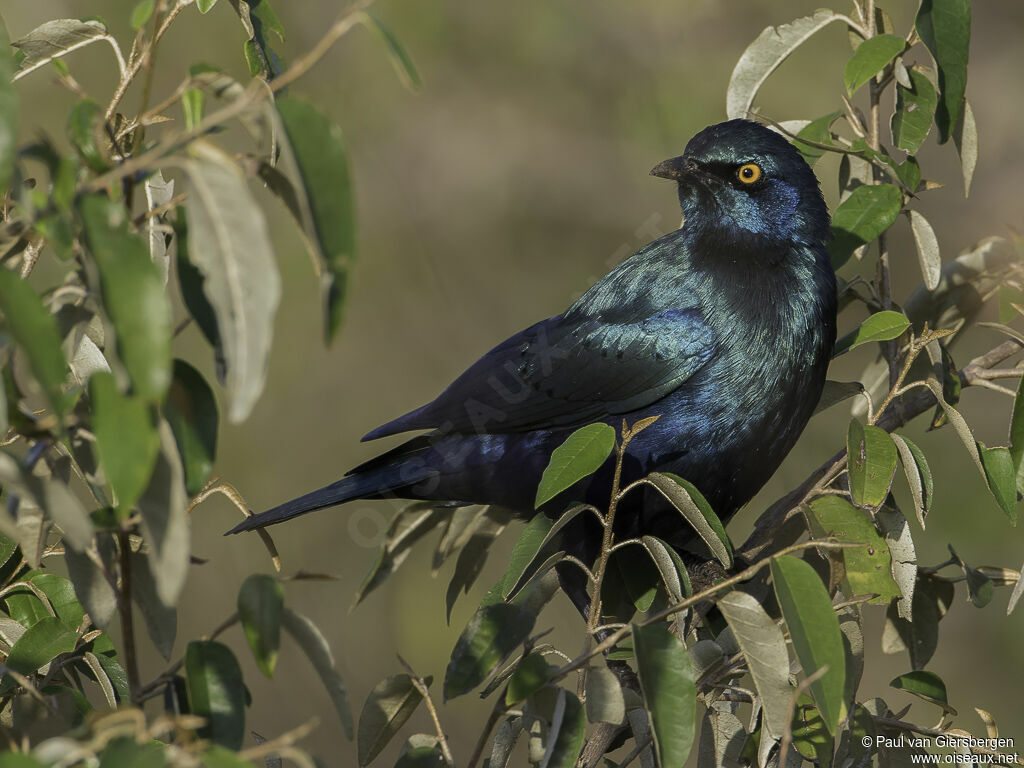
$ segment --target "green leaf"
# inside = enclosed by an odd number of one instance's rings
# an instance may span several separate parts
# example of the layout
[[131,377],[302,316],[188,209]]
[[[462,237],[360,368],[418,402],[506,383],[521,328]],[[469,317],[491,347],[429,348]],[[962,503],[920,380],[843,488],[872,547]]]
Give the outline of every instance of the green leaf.
[[106,38],[107,34],[106,26],[101,20],[95,19],[80,20],[69,18],[51,20],[37,27],[21,38],[12,42],[12,46],[20,50],[23,55],[19,63],[19,73],[28,73],[72,51]]
[[153,401],[162,399],[171,381],[171,309],[158,268],[153,264],[145,241],[129,229],[129,221],[123,204],[98,196],[82,198],[79,207],[84,226],[87,245],[99,269],[105,310],[114,325],[118,356],[129,374],[134,394]]
[[810,684],[811,693],[831,734],[846,715],[847,704],[844,697],[845,679],[845,651],[838,620],[827,592],[813,567],[804,561],[792,556],[774,557],[770,566],[776,596],[791,636],[796,655],[806,675],[810,676],[827,667],[823,674]]
[[23,753],[5,752],[0,754],[0,768],[46,768],[40,761],[28,754]]
[[202,374],[185,361],[176,358],[173,367],[173,378],[164,410],[164,414],[172,429],[184,469],[187,492],[193,496],[199,493],[210,478],[216,454],[219,416],[216,401],[212,391]]
[[422,701],[422,696],[408,674],[398,674],[389,677],[377,684],[368,696],[360,715],[357,736],[358,765],[363,766],[369,765],[400,730]]
[[538,691],[524,704],[523,713],[525,722],[538,722],[540,733],[531,738],[530,761],[540,768],[574,768],[584,741],[586,723],[583,707],[575,695],[564,689],[549,686]]
[[14,72],[14,64],[8,32],[2,18],[0,18],[0,192],[9,189],[13,175],[13,166],[16,153],[16,142],[18,119],[17,99],[12,80]]
[[486,561],[491,546],[510,521],[511,513],[507,510],[492,506],[487,508],[474,522],[471,534],[459,554],[455,569],[445,594],[446,618],[450,622],[451,613],[460,593],[467,594],[479,576]]
[[150,19],[155,9],[155,0],[140,0],[133,9],[130,18],[130,23],[133,30],[138,30],[146,24]]
[[884,232],[895,222],[902,205],[902,193],[898,186],[887,184],[874,185],[866,184],[855,189],[835,210],[832,220],[833,239],[829,244],[829,249],[835,269],[844,264],[855,249],[875,239]]
[[[240,757],[233,751],[227,750],[222,747],[216,746],[212,746],[205,750],[200,757],[204,768],[252,768],[253,763]],[[267,764],[267,768],[271,768],[271,764],[268,758]]]
[[551,673],[550,666],[541,654],[535,652],[527,655],[519,661],[509,681],[505,697],[505,703],[510,706],[524,700],[547,683]]
[[859,506],[877,507],[883,502],[888,494],[897,465],[897,449],[890,435],[879,427],[861,424],[859,420],[852,419],[848,428],[847,445],[849,482],[852,499]]
[[870,316],[854,331],[837,340],[833,357],[838,356],[850,350],[868,343],[886,341],[898,338],[910,327],[910,320],[902,313],[890,310],[883,310]]
[[90,169],[101,174],[109,169],[109,165],[100,148],[98,137],[102,135],[103,127],[103,109],[94,99],[84,98],[75,104],[68,116],[67,131],[70,142],[78,154]]
[[67,369],[61,347],[60,338],[54,317],[49,313],[34,290],[15,273],[7,269],[0,268],[0,308],[6,330],[24,352],[34,376],[54,412],[60,420],[67,408],[67,401],[62,391]]
[[313,105],[290,98],[281,98],[276,104],[298,170],[303,192],[303,225],[310,233],[324,271],[325,313],[325,339],[332,341],[340,325],[348,278],[356,252],[356,225],[354,196],[346,146],[339,127],[331,123],[323,113]]
[[155,740],[139,743],[134,736],[123,736],[114,739],[107,744],[100,755],[99,768],[163,768],[166,764],[165,745]]
[[[522,571],[510,585],[503,580],[503,590],[507,588],[507,592],[503,592],[503,597],[510,598],[516,595],[539,571],[547,559],[555,554],[557,547],[556,539],[565,527],[580,514],[592,510],[585,505],[577,504],[564,511],[551,526],[538,546],[535,553]],[[519,556],[514,549],[513,555],[517,563]],[[509,571],[506,575],[511,578],[511,565]],[[534,519],[546,517],[537,514]],[[537,522],[537,526],[544,525]]]
[[639,678],[645,706],[648,712],[660,765],[664,768],[681,768],[686,762],[692,747],[695,733],[696,691],[690,657],[683,642],[669,631],[668,625],[659,623],[646,626],[634,624],[631,628]]
[[535,615],[516,604],[498,603],[479,609],[470,620],[455,646],[446,670],[444,685],[444,700],[450,699],[468,692],[478,685],[528,637],[534,626]]
[[763,708],[763,722],[767,732],[773,739],[781,739],[789,719],[793,690],[789,683],[789,658],[784,636],[780,628],[753,596],[743,592],[733,591],[720,598],[717,604],[729,625],[745,659]]
[[848,382],[843,382],[831,380],[826,380],[820,399],[815,408],[814,415],[824,411],[839,403],[866,392],[864,386],[860,381]]
[[202,119],[205,105],[205,92],[197,88],[188,88],[182,93],[181,101],[185,130],[194,130],[200,123]]
[[280,298],[280,277],[270,246],[270,238],[260,207],[252,196],[238,167],[230,158],[205,145],[192,144],[196,156],[185,163],[192,189],[186,200],[190,259],[204,276],[203,290],[214,310],[227,368],[226,383],[229,399],[228,418],[231,423],[239,423],[247,418],[263,389],[273,329],[273,320]]
[[505,575],[501,583],[501,596],[507,599],[522,576],[541,550],[542,545],[546,543],[553,524],[545,515],[535,515],[525,526],[514,546]]
[[654,487],[675,507],[694,528],[713,554],[725,568],[731,568],[733,561],[733,550],[731,542],[720,520],[701,493],[691,482],[671,473],[652,473],[644,479],[645,483]]
[[670,603],[678,603],[692,594],[692,587],[687,570],[681,558],[674,548],[657,538],[645,535],[641,539],[641,543],[653,561],[659,573]]
[[759,88],[773,71],[795,50],[814,34],[833,21],[841,20],[842,16],[830,10],[819,9],[811,16],[801,17],[788,24],[766,28],[742,54],[731,75],[727,93],[727,115],[729,119],[750,117],[750,110]]
[[185,655],[184,664],[191,713],[204,718],[207,723],[198,730],[200,735],[223,747],[234,750],[240,749],[245,735],[245,706],[246,692],[241,670],[234,654],[226,645],[215,641],[193,641],[188,644]]
[[172,605],[165,605],[160,598],[152,562],[148,556],[140,552],[131,552],[130,559],[132,572],[131,587],[132,598],[143,618],[150,638],[160,654],[169,662],[177,634],[177,609]]
[[918,446],[905,436],[894,433],[890,435],[897,448],[907,479],[918,520],[922,528],[925,528],[925,517],[930,507],[933,495],[934,485],[933,477],[925,456]]
[[1015,526],[1017,519],[1016,505],[1017,501],[1016,478],[1017,472],[1009,450],[1004,447],[988,448],[979,443],[978,448],[989,489],[1003,511]]
[[798,698],[798,703],[794,710],[791,724],[792,746],[802,757],[816,764],[829,764],[834,741],[823,720],[819,711],[813,706],[810,697],[802,694]]
[[582,479],[590,475],[600,468],[612,453],[615,447],[615,430],[607,424],[595,423],[581,428],[575,431],[554,451],[538,486],[534,508],[538,508]]
[[967,70],[971,24],[970,0],[923,0],[917,14],[915,28],[922,41],[931,53],[937,65],[940,97],[935,119],[939,132],[939,142],[944,143],[949,139],[962,111],[967,78]]
[[93,427],[105,476],[117,497],[118,508],[124,515],[134,506],[146,488],[155,464],[160,447],[160,441],[150,405],[141,399],[120,394],[112,374],[102,372],[93,375],[90,381],[90,396],[93,407]]
[[196,5],[198,9],[201,14],[205,14],[209,12],[214,6],[218,0],[196,0]]
[[833,144],[830,129],[832,123],[843,113],[836,111],[811,121],[797,133],[797,138],[793,143],[808,164],[813,167],[819,158],[825,153],[824,149],[799,141],[803,139],[820,144]]
[[903,51],[906,46],[906,42],[902,37],[889,34],[880,34],[866,40],[858,46],[852,57],[848,61],[844,70],[844,81],[848,94],[852,94],[876,75]]
[[946,687],[941,678],[935,673],[924,670],[917,670],[896,677],[890,682],[890,686],[899,690],[904,690],[940,706],[945,710],[955,715],[956,711],[949,707],[948,703]]
[[965,197],[969,195],[971,185],[978,158],[978,133],[975,117],[969,101],[964,100],[963,111],[954,131],[953,138],[961,163],[962,176],[964,185]]
[[1024,462],[1024,378],[1022,378],[1018,385],[1014,401],[1009,434],[1009,450],[1015,471],[1016,485],[1018,492],[1024,492],[1024,470],[1022,466]]
[[13,645],[4,664],[11,669],[25,675],[32,674],[61,654],[69,653],[75,649],[78,636],[58,617],[51,617],[41,619],[28,628]]
[[377,34],[387,47],[392,63],[399,78],[406,87],[413,91],[419,90],[422,84],[419,74],[412,60],[392,32],[378,19],[368,13],[362,13],[361,17],[362,21]]
[[30,582],[44,593],[57,616],[69,631],[76,631],[81,624],[85,611],[75,595],[73,585],[69,580],[55,574],[42,571],[38,571],[21,578]]
[[346,738],[352,739],[354,729],[348,695],[344,682],[336,668],[330,648],[317,626],[307,618],[285,607],[282,616],[283,627],[298,644],[312,664],[324,685],[341,722]]
[[276,579],[266,574],[251,574],[243,583],[238,596],[238,611],[248,643],[261,670],[268,678],[272,678],[278,655],[280,639],[281,618],[283,612],[284,590],[282,584]]
[[841,554],[850,588],[851,596],[872,594],[877,595],[871,602],[878,604],[888,604],[892,598],[899,597],[901,593],[892,576],[890,548],[883,537],[879,534],[870,520],[841,497],[828,495],[814,499],[809,506],[823,536],[831,536],[843,542],[860,543],[868,546],[841,550]]
[[896,89],[896,107],[891,119],[891,127],[894,145],[911,155],[915,155],[929,133],[938,101],[937,92],[928,77],[915,68],[910,68],[908,72],[912,88],[897,84]]

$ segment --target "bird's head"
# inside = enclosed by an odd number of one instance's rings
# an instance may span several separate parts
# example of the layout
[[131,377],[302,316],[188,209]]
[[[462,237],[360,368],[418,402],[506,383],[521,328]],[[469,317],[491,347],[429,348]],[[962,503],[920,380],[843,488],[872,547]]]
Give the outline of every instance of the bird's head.
[[709,236],[738,247],[746,246],[761,252],[784,248],[792,243],[821,244],[830,237],[829,216],[814,173],[798,152],[784,137],[760,124],[745,120],[737,119],[704,128],[690,140],[681,156],[662,162],[650,171],[652,175],[677,181],[685,228],[698,236]]

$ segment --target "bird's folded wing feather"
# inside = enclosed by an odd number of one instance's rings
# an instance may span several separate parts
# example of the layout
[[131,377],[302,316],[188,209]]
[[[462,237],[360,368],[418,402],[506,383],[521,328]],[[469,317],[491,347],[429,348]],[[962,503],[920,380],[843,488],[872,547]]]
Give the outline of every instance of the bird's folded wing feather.
[[542,321],[503,342],[472,365],[434,401],[367,434],[366,440],[410,430],[439,428],[446,431],[469,433],[496,433],[579,426],[606,417],[637,410],[654,403],[680,386],[713,356],[715,336],[698,309],[669,309],[631,322],[608,322],[599,317],[561,316]]

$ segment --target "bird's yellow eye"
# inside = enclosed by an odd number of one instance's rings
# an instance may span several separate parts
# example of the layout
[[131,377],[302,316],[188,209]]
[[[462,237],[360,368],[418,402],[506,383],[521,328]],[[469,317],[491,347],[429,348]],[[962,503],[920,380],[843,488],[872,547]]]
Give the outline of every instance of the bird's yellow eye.
[[758,181],[762,175],[762,170],[760,166],[754,163],[748,163],[741,166],[737,172],[737,176],[740,181],[745,184],[752,184]]

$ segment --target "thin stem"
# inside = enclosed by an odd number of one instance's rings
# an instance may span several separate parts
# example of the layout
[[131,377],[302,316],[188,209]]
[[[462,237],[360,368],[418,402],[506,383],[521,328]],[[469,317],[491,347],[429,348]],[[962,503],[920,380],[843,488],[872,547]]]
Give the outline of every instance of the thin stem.
[[504,699],[504,695],[499,695],[495,700],[494,704],[486,722],[478,738],[473,750],[467,763],[467,768],[474,768],[482,755],[488,741],[491,732],[498,721],[505,711]]
[[416,674],[412,667],[400,656],[398,656],[399,661],[409,674],[413,684],[422,697],[432,720],[442,753],[447,765],[454,768],[455,762],[447,739],[439,719],[438,713],[427,686],[424,680]]
[[138,663],[133,624],[131,593],[131,552],[128,529],[124,528],[118,530],[118,543],[120,551],[120,561],[121,581],[117,596],[124,649],[123,653],[131,700],[134,705],[139,702],[140,688]]

